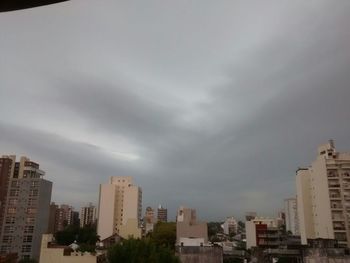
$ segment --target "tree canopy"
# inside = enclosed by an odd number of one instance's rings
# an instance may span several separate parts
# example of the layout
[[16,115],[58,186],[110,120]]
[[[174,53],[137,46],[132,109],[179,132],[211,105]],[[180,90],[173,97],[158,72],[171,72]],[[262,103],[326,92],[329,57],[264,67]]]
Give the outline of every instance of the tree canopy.
[[99,239],[96,232],[96,228],[92,226],[86,226],[82,228],[80,228],[72,225],[61,231],[59,231],[55,233],[55,238],[56,242],[60,245],[69,245],[73,243],[75,240],[79,244],[80,248],[79,250],[92,252],[96,249],[95,248],[96,243]]
[[113,263],[180,263],[179,259],[175,256],[173,251],[169,247],[157,246],[152,240],[148,238],[149,239],[133,239],[125,240],[120,243],[113,246],[108,250],[107,254],[108,262]]
[[155,225],[153,233],[150,236],[154,243],[158,246],[162,246],[174,249],[175,244],[176,240],[176,223],[172,222],[166,222],[168,223],[163,222],[159,222]]

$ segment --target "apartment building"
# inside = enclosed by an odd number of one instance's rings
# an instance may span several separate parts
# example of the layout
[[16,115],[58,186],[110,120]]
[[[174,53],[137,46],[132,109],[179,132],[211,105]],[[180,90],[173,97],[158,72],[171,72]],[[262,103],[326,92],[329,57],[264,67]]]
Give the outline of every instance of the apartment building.
[[284,200],[284,204],[285,218],[286,231],[288,231],[292,233],[294,235],[299,235],[299,225],[297,209],[297,199],[295,198],[289,198]]
[[49,214],[52,186],[52,182],[43,179],[45,172],[39,169],[39,164],[31,161],[26,157],[21,157],[19,162],[15,162],[15,157],[12,155],[11,173],[6,196],[6,202],[2,205],[4,206],[3,221],[1,225],[0,246],[0,254],[17,253],[19,259],[26,258],[31,258],[38,259],[39,257],[41,238],[42,234],[46,233],[48,229]]
[[141,237],[141,233],[140,222],[142,210],[142,192],[141,188],[133,184],[133,178],[129,176],[115,176],[110,178],[109,183],[100,185],[99,204],[99,208],[97,230],[98,234],[102,240],[107,238],[115,234],[117,234],[124,238],[128,238],[132,235],[135,239]]
[[318,154],[316,160],[307,168],[299,168],[296,174],[297,198],[299,226],[301,236],[302,244],[307,244],[308,239],[322,238],[327,239],[336,239],[341,247],[350,247],[350,153],[340,153],[336,151],[333,140],[326,144],[322,145],[318,148]]
[[88,225],[92,225],[96,223],[97,218],[97,214],[96,207],[91,203],[88,204],[88,205],[81,208],[80,217],[80,227],[83,227]]
[[276,219],[257,217],[249,221],[246,221],[245,225],[246,231],[246,248],[249,249],[253,247],[274,248],[278,247],[281,243],[280,240],[281,232],[278,226],[278,222]]
[[157,221],[160,222],[167,222],[167,209],[163,207],[161,206],[163,205],[159,205],[157,211]]
[[145,232],[146,234],[153,231],[154,229],[155,220],[154,209],[150,207],[147,207],[145,212],[144,219],[143,221],[144,225]]

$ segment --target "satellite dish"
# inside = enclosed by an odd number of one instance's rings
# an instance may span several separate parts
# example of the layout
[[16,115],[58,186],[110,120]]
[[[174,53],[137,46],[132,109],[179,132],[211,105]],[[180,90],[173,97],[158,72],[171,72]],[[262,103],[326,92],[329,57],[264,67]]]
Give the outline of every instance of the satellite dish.
[[68,1],[70,0],[1,0],[0,3],[0,12],[3,12],[12,11],[30,8],[53,4]]

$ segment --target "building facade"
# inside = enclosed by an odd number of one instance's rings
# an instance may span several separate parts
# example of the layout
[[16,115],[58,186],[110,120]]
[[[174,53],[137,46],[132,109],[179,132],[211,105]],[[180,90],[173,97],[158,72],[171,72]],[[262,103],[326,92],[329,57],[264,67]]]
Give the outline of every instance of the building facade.
[[150,207],[147,207],[145,213],[144,220],[143,220],[145,232],[146,234],[153,231],[154,229],[155,220],[155,216],[154,209]]
[[97,232],[101,239],[104,239],[118,233],[121,237],[126,238],[132,236],[136,238],[141,237],[140,221],[142,210],[142,192],[141,188],[133,184],[133,179],[129,176],[114,176],[116,177],[111,177],[108,183],[100,185],[98,221],[97,226]]
[[163,207],[161,206],[163,205],[159,205],[157,211],[157,221],[160,222],[167,222],[168,218],[167,220],[167,209]]
[[19,258],[30,258],[39,259],[41,236],[48,231],[49,214],[52,186],[52,182],[42,179],[45,173],[39,169],[39,164],[31,161],[25,157],[21,157],[19,162],[13,162],[11,169],[13,172],[9,181],[6,202],[4,205],[4,219],[1,226],[0,245],[0,253],[17,253]]
[[329,141],[329,143],[322,145],[318,148],[318,155],[315,161],[307,168],[299,168],[296,174],[297,199],[299,226],[301,236],[302,244],[307,244],[307,240],[319,238],[328,239],[336,239],[339,246],[350,247],[350,153],[340,153],[336,151],[333,141]]
[[82,227],[95,224],[97,219],[97,214],[96,207],[91,203],[90,203],[86,206],[81,208],[80,217],[80,227]]
[[245,225],[246,231],[246,248],[249,249],[253,247],[272,248],[277,248],[280,244],[280,230],[278,226],[278,222],[276,219],[255,217],[256,218],[249,220],[251,221],[246,221]]
[[238,225],[237,220],[233,217],[227,217],[225,221],[221,226],[223,230],[224,234],[228,235],[237,234],[238,230]]
[[297,199],[295,198],[289,198],[284,200],[285,221],[286,231],[290,231],[293,235],[299,235],[299,225],[297,209]]
[[181,206],[178,210],[177,215],[176,230],[176,234],[177,238],[176,243],[177,246],[205,246],[208,242],[208,234],[207,223],[203,222],[197,222],[196,211],[197,210],[184,207]]

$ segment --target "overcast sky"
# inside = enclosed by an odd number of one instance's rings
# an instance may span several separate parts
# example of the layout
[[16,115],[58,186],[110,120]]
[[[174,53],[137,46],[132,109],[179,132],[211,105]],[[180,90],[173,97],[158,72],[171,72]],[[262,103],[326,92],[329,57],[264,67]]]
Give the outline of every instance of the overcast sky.
[[135,183],[143,188],[143,207],[162,204],[168,208],[172,220],[179,205],[196,208],[200,218],[206,220],[220,220],[231,215],[241,218],[245,211],[256,211],[263,216],[275,215],[283,205],[283,199],[295,195],[295,172],[298,167],[308,165],[316,156],[317,146],[333,138],[339,151],[350,151],[350,1],[346,0],[207,1],[201,0],[153,1],[74,0],[65,3],[38,8],[0,14],[0,153],[25,155],[38,162],[46,172],[46,178],[54,182],[52,201],[71,204],[77,208],[91,201],[97,204],[99,184],[107,182],[110,176],[133,176]]

